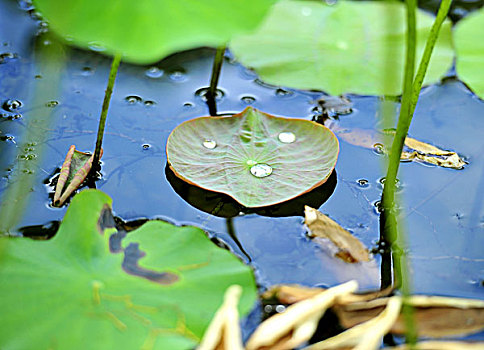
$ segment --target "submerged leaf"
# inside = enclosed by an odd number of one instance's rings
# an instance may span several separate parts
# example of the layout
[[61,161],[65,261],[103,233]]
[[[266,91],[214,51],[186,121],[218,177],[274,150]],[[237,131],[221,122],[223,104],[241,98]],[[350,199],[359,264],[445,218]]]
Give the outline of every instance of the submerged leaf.
[[203,338],[196,350],[243,350],[243,347],[239,322],[239,315],[237,307],[242,291],[241,287],[237,285],[231,285],[225,293],[223,305],[218,309],[205,333]]
[[242,112],[230,117],[202,117],[187,121],[175,128],[168,138],[166,150],[168,162],[174,173],[184,181],[208,190],[227,194],[246,207],[262,207],[284,202],[307,192],[326,182],[335,166],[339,149],[338,141],[329,129],[317,123],[301,119],[276,117],[261,112],[249,106]]
[[119,252],[112,244],[124,236],[113,227],[114,220],[110,213],[111,199],[101,191],[87,190],[74,197],[56,236],[47,241],[35,241],[25,238],[2,238],[0,244],[4,247],[0,272],[0,309],[2,313],[2,326],[0,330],[0,349],[7,349],[186,349],[195,347],[222,300],[225,289],[236,283],[244,288],[240,302],[240,310],[243,315],[250,310],[256,297],[256,288],[252,271],[228,251],[216,247],[201,229],[189,226],[179,227],[160,221],[150,221],[130,233],[118,244]]
[[270,346],[273,349],[291,349],[299,346],[310,339],[317,327],[319,320],[328,308],[332,306],[339,298],[357,290],[358,285],[354,280],[321,292],[312,297],[290,306],[282,313],[273,316],[266,320],[257,328],[248,341],[246,345],[246,350],[255,350]]
[[370,261],[370,257],[368,251],[364,245],[356,238],[330,218],[313,208],[306,206],[305,209],[305,222],[310,231],[308,236],[312,237],[325,238],[330,240],[338,249],[336,256],[345,261],[351,263],[366,261]]
[[[53,202],[55,206],[62,206],[63,204],[75,190],[79,188],[89,173],[92,167],[93,155],[75,150],[75,146],[73,144],[69,149],[59,175],[56,186]],[[102,157],[103,151],[101,147],[100,157]]]
[[[301,1],[287,0],[278,2],[263,23],[256,32],[235,38],[230,45],[232,52],[243,64],[254,69],[265,82],[294,88],[322,90],[333,95],[345,93],[353,93],[375,95],[398,95],[402,93],[405,52],[406,27],[405,22],[405,7],[402,3],[377,1],[340,1],[330,5],[322,1]],[[439,81],[452,65],[453,53],[451,38],[451,23],[447,20],[442,26],[425,79],[425,84]],[[432,16],[418,9],[417,14],[417,60],[422,56],[427,38],[434,20]]]

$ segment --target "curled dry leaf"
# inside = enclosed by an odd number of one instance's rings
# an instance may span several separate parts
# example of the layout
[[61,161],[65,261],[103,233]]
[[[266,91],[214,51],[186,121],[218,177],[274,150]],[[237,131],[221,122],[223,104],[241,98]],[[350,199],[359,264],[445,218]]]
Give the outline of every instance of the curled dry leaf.
[[237,308],[238,303],[243,289],[238,285],[231,285],[226,291],[224,297],[224,301],[222,305],[217,311],[205,333],[201,342],[197,349],[198,350],[243,350],[241,334],[239,323],[239,314]]
[[437,350],[484,350],[484,342],[475,343],[452,341],[426,341],[424,342],[420,342],[411,347],[407,345],[402,345],[395,347],[384,348],[384,350]]
[[391,328],[398,316],[400,312],[402,302],[400,297],[394,296],[389,299],[385,308],[380,314],[368,321],[353,327],[335,336],[305,348],[306,350],[329,349],[345,349],[349,348],[355,350],[375,350],[379,348],[383,337]]
[[331,219],[317,210],[308,206],[305,206],[305,222],[310,231],[309,236],[329,239],[338,249],[335,256],[347,262],[351,263],[367,261],[370,261],[369,253],[365,246],[356,238]]
[[[462,169],[466,163],[456,152],[444,150],[424,142],[406,136],[405,143],[406,149],[402,151],[401,158],[402,161],[419,161],[447,168]],[[328,126],[339,138],[353,145],[370,149],[379,148],[379,151],[388,152],[383,148],[384,138],[384,134],[377,132],[373,130],[356,128],[352,129],[343,128],[334,123]],[[394,134],[394,131],[387,131],[386,134]]]
[[[419,335],[429,337],[443,337],[470,334],[484,330],[484,301],[471,299],[430,296],[413,296],[408,299],[408,303],[414,307],[414,315]],[[389,298],[380,298],[369,301],[353,303],[345,305],[341,303],[333,308],[337,315],[341,323],[345,328],[349,328],[373,318],[377,315],[384,309],[388,302]],[[391,328],[391,333],[398,334],[405,334],[405,329],[403,316],[400,316],[395,322]]]
[[351,281],[323,291],[312,297],[297,303],[288,307],[285,312],[272,316],[261,324],[252,335],[246,345],[246,350],[255,350],[270,346],[273,349],[290,349],[299,346],[310,339],[317,327],[319,320],[326,310],[336,302],[338,298],[353,292],[357,290],[358,286],[357,281]]
[[[75,145],[71,145],[69,149],[61,169],[57,182],[53,202],[54,206],[61,207],[68,197],[84,182],[92,167],[93,155],[75,150]],[[103,151],[101,147],[100,157],[102,157]]]

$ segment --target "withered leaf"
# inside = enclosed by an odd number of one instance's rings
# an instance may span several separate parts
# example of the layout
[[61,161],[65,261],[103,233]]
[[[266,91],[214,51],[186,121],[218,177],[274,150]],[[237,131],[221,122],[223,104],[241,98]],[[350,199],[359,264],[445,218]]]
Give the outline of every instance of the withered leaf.
[[[53,202],[54,206],[62,206],[67,199],[84,181],[92,168],[93,155],[75,150],[75,145],[71,145],[69,149],[61,169],[57,182]],[[100,158],[104,151],[101,149]]]
[[[462,169],[466,162],[460,158],[456,152],[444,150],[432,145],[407,136],[405,140],[406,149],[402,150],[401,161],[419,161],[447,168]],[[330,123],[329,128],[338,135],[339,138],[353,145],[370,149],[378,148],[381,152],[385,153],[389,152],[383,147],[384,141],[384,134],[394,134],[394,130],[381,133],[374,130],[356,128],[352,129],[343,128],[334,123]]]
[[206,331],[200,344],[197,348],[197,350],[243,350],[241,334],[239,323],[239,315],[237,307],[242,291],[242,288],[238,285],[232,285],[226,290],[223,303],[215,314],[209,326]]
[[305,206],[305,222],[310,231],[309,236],[329,239],[339,250],[334,255],[347,262],[352,263],[366,261],[370,261],[369,253],[365,246],[356,238],[331,219],[317,210],[308,206]]
[[319,320],[326,310],[335,303],[338,298],[353,292],[357,290],[358,286],[357,281],[351,281],[323,291],[310,298],[304,300],[290,306],[282,313],[272,316],[261,324],[252,335],[246,345],[246,350],[253,350],[262,349],[266,347],[273,349],[291,349],[299,346],[310,339],[317,327]]
[[350,348],[356,350],[375,350],[379,348],[381,343],[382,338],[390,329],[399,315],[402,302],[400,297],[394,296],[389,299],[383,311],[373,318],[365,322],[355,326],[335,336],[305,348],[305,350],[332,349],[343,349]]
[[[414,316],[419,336],[434,337],[441,337],[470,334],[478,332],[484,329],[484,301],[471,299],[429,296],[411,296],[407,302],[414,307]],[[344,305],[340,304],[333,308],[337,315],[341,323],[345,328],[349,328],[373,318],[383,310],[389,299],[387,298],[379,298],[371,301],[354,303]],[[391,328],[391,333],[398,334],[405,334],[405,329],[403,316],[399,316]]]

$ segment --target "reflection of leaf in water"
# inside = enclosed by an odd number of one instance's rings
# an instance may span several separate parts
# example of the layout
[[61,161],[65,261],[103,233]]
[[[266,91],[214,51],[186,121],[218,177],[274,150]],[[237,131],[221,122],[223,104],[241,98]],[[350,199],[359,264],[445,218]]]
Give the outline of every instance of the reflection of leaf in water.
[[[324,238],[328,239],[336,246],[338,250],[335,255],[346,262],[353,263],[365,261],[365,262],[370,261],[370,257],[368,251],[362,243],[330,218],[316,210],[306,205],[305,210],[305,223],[311,231],[307,234],[311,237]],[[320,240],[317,240],[320,245],[326,244],[327,243]]]
[[[76,150],[73,144],[69,149],[59,175],[56,186],[53,202],[55,206],[61,206],[74,191],[79,188],[89,173],[92,167],[93,157],[91,154],[82,152]],[[103,150],[101,149],[100,157],[102,156]]]
[[[466,162],[460,158],[456,152],[443,150],[437,147],[421,141],[406,136],[405,143],[406,149],[402,152],[401,161],[419,161],[447,168],[462,169]],[[377,149],[383,153],[387,153],[383,146],[384,138],[384,134],[368,129],[361,129],[357,128],[349,129],[342,128],[332,122],[330,129],[337,134],[339,138],[353,145],[370,149]],[[395,133],[391,131],[386,131],[388,133]]]

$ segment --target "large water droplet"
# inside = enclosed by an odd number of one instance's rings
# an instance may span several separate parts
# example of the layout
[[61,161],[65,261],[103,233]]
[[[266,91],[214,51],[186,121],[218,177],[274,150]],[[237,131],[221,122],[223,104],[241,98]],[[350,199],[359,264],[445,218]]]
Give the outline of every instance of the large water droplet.
[[214,149],[217,145],[215,141],[213,140],[207,139],[203,141],[203,146],[206,148],[210,149]]
[[147,71],[146,69],[145,75],[150,78],[156,79],[162,77],[164,73],[164,71],[163,70],[158,68],[159,67],[152,66],[154,67],[150,67]]
[[266,164],[254,164],[250,169],[251,174],[256,177],[261,178],[266,177],[272,174],[272,167]]
[[294,133],[290,132],[281,132],[278,136],[279,141],[283,143],[293,143],[296,139],[296,137]]

